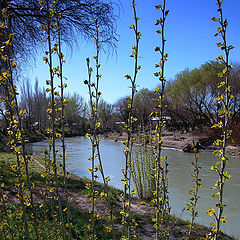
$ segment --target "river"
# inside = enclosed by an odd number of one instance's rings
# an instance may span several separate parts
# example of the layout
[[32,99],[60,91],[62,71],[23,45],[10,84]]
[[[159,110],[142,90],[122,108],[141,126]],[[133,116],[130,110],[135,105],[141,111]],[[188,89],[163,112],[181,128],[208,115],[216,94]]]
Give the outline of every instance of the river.
[[[163,155],[168,155],[169,169],[169,193],[171,209],[171,213],[183,219],[187,219],[190,215],[185,211],[182,210],[185,208],[190,196],[188,193],[192,186],[191,177],[192,169],[191,162],[193,158],[193,154],[167,149],[163,149]],[[224,215],[226,215],[226,223],[222,225],[222,230],[226,233],[239,239],[240,239],[240,159],[236,158],[231,158],[227,168],[227,170],[232,177],[225,185],[224,194],[224,202],[226,205]],[[207,208],[214,207],[215,202],[211,197],[212,192],[210,189],[215,183],[217,179],[216,173],[210,170],[210,166],[215,164],[217,158],[212,155],[206,154],[201,154],[199,160],[199,165],[201,166],[200,177],[202,180],[202,187],[200,191],[200,198],[198,204],[199,215],[196,221],[201,224],[208,226],[213,219],[206,214]],[[90,141],[83,137],[72,137],[66,138],[67,156],[67,170],[79,176],[90,178],[90,174],[88,171],[90,164],[89,158],[90,154]],[[123,150],[124,146],[121,143],[107,140],[103,140],[101,143],[100,148],[102,156],[104,171],[106,176],[110,176],[111,180],[110,184],[121,189],[122,187],[121,179],[123,178],[121,171],[124,167],[124,157]],[[43,156],[43,152],[47,145],[47,141],[42,141],[40,142],[29,144],[29,150],[31,154]],[[57,142],[57,148],[60,148],[60,142]]]

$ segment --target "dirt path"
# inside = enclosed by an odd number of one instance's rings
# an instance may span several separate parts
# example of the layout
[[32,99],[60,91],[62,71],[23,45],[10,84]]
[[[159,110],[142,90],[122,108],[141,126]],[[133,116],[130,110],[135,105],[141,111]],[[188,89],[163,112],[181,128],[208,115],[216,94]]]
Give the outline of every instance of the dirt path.
[[45,169],[45,168],[37,159],[32,156],[31,155],[31,160],[35,161],[41,168]]
[[[153,208],[149,205],[138,202],[136,199],[133,199],[131,205],[131,212],[132,212],[142,217],[139,223],[139,227],[137,229],[137,234],[139,237],[139,239],[146,240],[155,239],[155,230],[153,224],[151,220],[154,216],[154,212]],[[91,206],[88,196],[79,193],[79,189],[75,189],[69,184],[68,193],[72,200],[71,204],[79,209],[83,212],[88,212]],[[171,223],[170,228],[171,233],[170,240],[184,239],[184,234],[187,230],[186,226],[181,222],[176,219]],[[18,189],[14,188],[8,188],[4,187],[3,192],[7,197],[5,204],[10,205],[20,204],[19,200],[17,197]],[[44,197],[39,193],[43,191],[44,186],[35,186],[33,194],[34,202],[36,203],[40,203],[44,201]],[[194,231],[192,235],[192,239],[200,240],[204,236],[208,230],[206,228],[199,226]],[[98,199],[95,204],[95,208],[96,212],[103,216],[106,212],[107,204],[102,201]],[[119,195],[118,201],[115,208],[121,211],[123,203]],[[33,158],[33,159],[40,167],[44,169],[44,167],[37,159]],[[71,175],[72,180],[78,181],[79,179],[77,176]],[[115,224],[116,231],[120,231],[120,224]],[[60,195],[64,196],[64,189],[60,188]]]
[[[135,200],[131,204],[131,211],[136,214],[142,216],[145,221],[138,226],[137,231],[137,235],[140,237],[137,239],[147,240],[151,240],[155,239],[155,230],[152,222],[147,220],[152,218],[154,216],[154,212],[152,207],[148,205],[140,203]],[[85,195],[80,194],[73,189],[69,189],[69,196],[73,198],[71,204],[79,209],[84,212],[88,212],[90,207],[89,198]],[[170,226],[170,231],[171,233],[170,240],[180,240],[184,239],[184,234],[187,230],[186,226],[176,220],[176,222],[173,222]],[[4,189],[4,192],[7,196],[7,205],[14,204],[21,204],[17,198],[17,189]],[[194,230],[192,234],[192,239],[199,240],[204,237],[208,230],[205,228],[200,226]],[[103,216],[106,212],[107,205],[102,201],[97,200],[95,204],[95,208],[96,212]],[[39,193],[42,189],[41,187],[35,187],[33,197],[34,197],[34,201],[39,203],[43,201],[43,196]],[[122,209],[122,203],[120,200],[115,208]],[[120,224],[115,224],[115,228],[120,232]],[[63,197],[64,193],[64,190],[60,188],[60,193]],[[224,238],[229,240],[232,238]]]

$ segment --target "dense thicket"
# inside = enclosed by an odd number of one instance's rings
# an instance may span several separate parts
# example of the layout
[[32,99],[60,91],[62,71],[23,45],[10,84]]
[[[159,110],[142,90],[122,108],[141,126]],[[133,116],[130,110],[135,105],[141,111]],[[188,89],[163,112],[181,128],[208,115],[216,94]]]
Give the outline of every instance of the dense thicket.
[[[49,123],[48,118],[46,114],[48,107],[49,97],[48,97],[44,88],[41,89],[38,84],[38,79],[36,79],[33,87],[29,79],[26,79],[23,83],[21,89],[20,105],[22,110],[26,109],[26,114],[23,120],[24,127],[28,130],[44,130],[49,127]],[[67,125],[66,132],[67,135],[85,135],[87,127],[90,116],[89,103],[87,103],[83,97],[76,93],[70,94],[69,92],[65,97],[67,101],[64,111],[65,113],[65,121]],[[100,132],[106,132],[115,129],[115,121],[118,121],[116,114],[115,106],[101,99],[99,103],[98,117],[101,123]]]

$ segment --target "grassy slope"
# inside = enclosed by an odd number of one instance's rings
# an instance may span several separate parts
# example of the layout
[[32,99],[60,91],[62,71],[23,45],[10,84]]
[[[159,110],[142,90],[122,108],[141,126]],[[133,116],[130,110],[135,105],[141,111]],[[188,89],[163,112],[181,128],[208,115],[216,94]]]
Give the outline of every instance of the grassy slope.
[[[10,223],[12,231],[8,230],[5,226],[6,231],[13,234],[13,239],[23,239],[23,233],[18,230],[23,230],[23,224],[22,220],[19,216],[20,207],[19,202],[15,197],[17,191],[15,187],[17,180],[16,176],[11,169],[11,165],[15,163],[15,156],[7,153],[0,153],[0,185],[4,182],[3,192],[2,194],[8,195],[4,208],[1,208],[0,214],[3,214],[5,210],[7,211],[7,215],[10,216]],[[56,230],[58,227],[56,222],[52,217],[50,206],[47,205],[43,207],[48,209],[47,216],[40,205],[43,201],[43,200],[37,192],[35,198],[37,213],[40,220],[39,223],[39,230],[40,234],[44,235],[49,239],[55,239],[59,234]],[[75,239],[89,239],[89,234],[87,228],[89,217],[88,211],[83,211],[72,204],[71,208],[72,228],[72,233]],[[43,167],[45,162],[41,158],[35,157],[30,160],[29,165],[31,180],[35,185],[36,192],[38,191],[45,185],[45,179],[41,175],[44,171]],[[87,196],[89,194],[85,187],[86,183],[90,181],[70,174],[68,182],[69,192],[73,191],[78,194]],[[102,226],[103,221],[99,221],[96,226],[98,239],[110,239],[111,235],[106,233],[106,232]],[[31,240],[36,239],[34,235],[34,229],[31,233]],[[116,196],[115,192],[112,196],[112,201],[116,201]],[[0,239],[4,239],[3,231],[0,231]],[[59,182],[62,182],[64,176],[60,175],[59,178]],[[103,185],[99,184],[98,186],[100,190]],[[33,224],[28,215],[30,224]],[[0,217],[3,221],[3,215]],[[27,211],[31,211],[27,207]],[[56,238],[60,240],[60,237]]]
[[[22,218],[19,215],[20,206],[17,204],[17,200],[13,202],[14,195],[14,191],[16,195],[15,185],[16,181],[16,176],[11,169],[11,165],[15,163],[15,158],[13,155],[6,153],[0,153],[0,180],[1,184],[4,183],[4,194],[11,196],[6,201],[4,208],[2,207],[1,215],[5,210],[7,212],[10,228],[6,226],[5,227],[6,232],[13,235],[13,239],[23,239],[23,231],[18,231],[18,229],[22,230],[23,226]],[[90,183],[88,179],[81,178],[75,175],[69,174],[68,185],[69,193],[74,199],[71,207],[72,229],[72,234],[75,239],[89,239],[89,234],[87,227],[90,215],[87,213],[87,209],[81,207],[88,204],[88,197],[90,194],[85,187],[86,183]],[[43,199],[36,194],[35,198],[37,213],[39,219],[38,228],[41,235],[46,236],[42,238],[55,239],[59,234],[56,229],[58,229],[57,222],[52,216],[52,211],[50,205],[50,201],[42,207],[41,206]],[[45,180],[41,175],[44,171],[44,162],[40,157],[35,157],[30,160],[29,166],[31,181],[35,183],[36,192],[45,185]],[[118,204],[121,191],[113,188],[111,188],[110,193],[111,203],[115,210],[116,224],[119,228],[121,219],[119,213],[121,209]],[[134,217],[140,225],[139,232],[145,232],[149,230],[144,226],[151,224],[151,217],[149,213],[143,216],[139,214],[134,214]],[[107,233],[104,226],[108,226],[105,220],[98,220],[96,227],[97,231],[96,232],[98,239],[111,239],[111,234]],[[185,222],[178,219],[172,218],[172,222],[174,222],[177,228],[175,229],[185,229]],[[198,225],[196,233],[200,235],[207,229]],[[100,203],[98,203],[100,211],[106,209],[106,205]],[[100,193],[103,188],[102,184],[97,184],[97,187]],[[31,232],[31,239],[36,239],[33,230]],[[81,202],[77,203],[77,198],[82,195]],[[30,216],[27,217],[31,225],[33,221]],[[150,229],[148,236],[155,232]],[[60,172],[59,181],[62,182],[62,176]],[[117,239],[120,239],[120,233],[117,234]],[[0,239],[4,239],[4,236],[0,234]],[[6,219],[2,216],[1,216],[2,222]],[[151,237],[145,239],[154,239],[154,236]],[[226,237],[222,239],[232,239],[227,237]],[[179,237],[182,234],[178,233]],[[195,235],[194,239],[197,239]]]

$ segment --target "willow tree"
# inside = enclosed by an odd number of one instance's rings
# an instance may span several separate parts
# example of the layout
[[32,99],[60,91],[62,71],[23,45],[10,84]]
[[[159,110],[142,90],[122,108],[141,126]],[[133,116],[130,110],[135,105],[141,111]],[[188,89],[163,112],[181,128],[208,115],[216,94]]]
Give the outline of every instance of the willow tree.
[[[79,36],[90,39],[94,34],[94,26],[93,16],[98,16],[99,23],[102,27],[101,35],[104,43],[114,47],[117,39],[116,30],[116,20],[117,16],[114,11],[115,7],[111,0],[58,0],[56,3],[56,15],[60,13],[62,17],[62,24],[64,27],[62,31],[63,35],[62,41],[69,44],[70,47],[73,42],[78,40]],[[2,0],[0,3],[1,12],[4,8],[8,8],[9,15],[7,27],[15,37],[13,41],[14,53],[21,61],[29,59],[29,52],[34,53],[38,47],[42,46],[41,28],[42,24],[47,24],[46,9],[42,8],[38,1],[26,0]],[[39,2],[45,2],[45,0]]]

